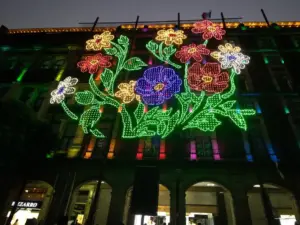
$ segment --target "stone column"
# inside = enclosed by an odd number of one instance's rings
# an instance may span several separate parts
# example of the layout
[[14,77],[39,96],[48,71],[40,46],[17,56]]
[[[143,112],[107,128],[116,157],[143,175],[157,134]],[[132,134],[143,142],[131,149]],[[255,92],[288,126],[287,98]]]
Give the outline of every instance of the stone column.
[[178,198],[177,202],[178,200],[177,208],[178,206],[177,212],[177,216],[176,225],[185,225],[186,223],[186,209],[185,205],[186,203],[185,199],[186,195],[184,190],[180,186],[177,197]]
[[296,197],[297,196],[291,195],[291,199],[293,211],[295,214],[296,220],[299,221],[300,221],[300,214],[299,209],[298,205],[299,207],[299,201],[300,203],[299,199],[298,201]]
[[174,187],[173,186],[170,190],[170,223],[173,225],[177,224],[176,223],[176,188]]
[[247,194],[242,191],[237,190],[232,193],[232,194],[234,209],[235,215],[236,225],[252,225],[251,215],[248,201],[248,197]]
[[216,192],[217,205],[218,209],[218,215],[216,220],[217,224],[216,225],[228,224],[228,218],[226,209],[225,200],[224,192],[218,192],[220,191]]
[[46,225],[51,225],[55,224],[60,217],[61,216],[63,216],[68,204],[69,196],[71,192],[72,194],[72,179],[73,177],[71,173],[70,173],[64,172],[66,173],[60,173],[57,177],[56,183],[54,188],[54,192],[53,199],[50,206],[49,212],[46,218]]
[[113,190],[112,191],[112,195],[110,204],[108,217],[107,224],[110,225],[118,224],[118,223],[122,222],[126,196],[126,189],[122,187],[114,186]]

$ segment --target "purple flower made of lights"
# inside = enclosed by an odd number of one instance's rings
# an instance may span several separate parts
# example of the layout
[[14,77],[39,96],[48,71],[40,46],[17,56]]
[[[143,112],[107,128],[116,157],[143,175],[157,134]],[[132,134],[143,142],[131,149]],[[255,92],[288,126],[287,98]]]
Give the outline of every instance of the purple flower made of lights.
[[160,105],[165,101],[171,98],[174,94],[179,92],[182,82],[178,75],[177,75],[173,69],[160,66],[147,69],[144,73],[142,78],[138,79],[135,88],[135,92],[142,97],[143,102],[148,105]]

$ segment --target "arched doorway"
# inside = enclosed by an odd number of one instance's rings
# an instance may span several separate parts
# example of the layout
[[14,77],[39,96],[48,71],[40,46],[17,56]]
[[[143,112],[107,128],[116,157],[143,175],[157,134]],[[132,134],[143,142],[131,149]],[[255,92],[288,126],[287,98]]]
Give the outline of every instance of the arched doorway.
[[[25,225],[27,220],[34,220],[36,219],[39,224],[43,225],[47,215],[49,208],[53,195],[53,187],[47,183],[43,181],[29,181],[26,185],[20,198],[17,203],[13,202],[12,205],[17,204],[17,209],[12,219],[11,224],[15,224],[16,220],[18,220],[17,225]],[[7,216],[9,218],[10,211]]]
[[123,217],[123,223],[126,225],[145,225],[143,224],[152,225],[164,225],[164,224],[168,225],[170,222],[170,193],[168,189],[163,185],[159,184],[159,193],[158,206],[157,217],[150,216],[134,215],[130,215],[129,211],[131,198],[132,191],[132,187],[128,189],[127,193],[126,198]]
[[[294,197],[292,193],[286,189],[272,184],[262,184],[265,190],[269,197],[274,217],[278,219],[281,225],[294,225],[297,217],[298,220],[299,218],[297,207]],[[248,199],[250,211],[251,213],[252,223],[256,225],[267,225],[267,220],[265,215],[264,206],[262,201],[261,194],[260,185],[256,184],[248,193]]]
[[227,189],[220,185],[216,183],[212,182],[201,182],[193,185],[187,189],[186,194],[186,225],[195,225],[199,224],[212,225],[234,225],[235,223],[231,193]]
[[[78,186],[74,191],[69,209],[69,219],[75,221],[73,220],[77,220],[77,224],[81,224],[84,225],[89,215],[92,203],[94,201],[96,188],[97,188],[98,180],[92,181],[86,182]],[[110,203],[111,199],[111,195],[112,189],[110,185],[103,181],[102,180],[100,188],[100,193],[99,198],[95,201],[97,201],[96,206],[97,207],[94,220],[94,224],[106,224]]]

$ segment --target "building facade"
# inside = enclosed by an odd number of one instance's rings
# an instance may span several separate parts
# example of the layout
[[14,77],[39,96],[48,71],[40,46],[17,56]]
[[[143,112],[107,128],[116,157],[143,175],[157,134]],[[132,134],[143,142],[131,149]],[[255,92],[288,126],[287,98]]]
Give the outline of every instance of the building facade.
[[[264,22],[242,24],[226,22],[226,28],[219,23],[212,25],[215,29],[223,27],[227,34],[206,39],[201,32],[194,32],[196,27],[192,24],[172,24],[138,25],[136,30],[133,25],[124,25],[117,28],[97,28],[92,32],[87,28],[75,28],[10,30],[8,34],[1,34],[0,71],[2,101],[15,101],[29,108],[39,121],[47,121],[58,138],[54,146],[40,160],[20,159],[9,165],[2,163],[1,222],[23,225],[27,219],[36,218],[40,224],[54,224],[63,214],[73,221],[76,217],[79,224],[109,225],[122,222],[126,225],[149,224],[222,224],[235,225],[293,224],[300,219],[300,186],[298,173],[300,140],[300,82],[298,65],[300,61],[300,22],[281,22],[276,26],[269,27]],[[162,115],[156,118],[148,112],[168,112],[179,106],[174,96],[181,92],[174,87],[163,101],[157,96],[148,98],[147,85],[133,93],[130,85],[143,83],[151,69],[159,70],[161,66],[177,73],[180,80],[175,84],[186,88],[185,84],[191,88],[190,95],[180,103],[192,114],[201,100],[200,90],[209,98],[224,92],[231,102],[230,118],[225,117],[216,122],[207,113],[187,124],[191,129],[185,130],[172,126],[186,117],[170,117],[165,127],[153,135],[151,130],[157,121],[166,121]],[[193,59],[185,60],[186,55],[177,54],[181,48],[178,44],[187,46],[193,43],[209,48],[211,52],[217,51],[219,46],[240,46],[243,53],[251,58],[249,65],[243,57],[240,62],[248,66],[236,66],[234,82],[223,86],[225,81],[221,79],[221,69],[213,78],[209,71],[200,77],[201,82],[194,82],[192,76],[198,68],[212,63],[203,49],[199,58],[192,64]],[[129,212],[132,188],[137,167],[157,167],[159,171],[159,196],[157,217],[134,215]],[[74,84],[78,93],[62,100],[56,95],[51,95],[52,91],[63,92]],[[97,53],[103,63],[95,69],[85,62]],[[134,108],[141,105],[137,98],[142,98],[141,115],[149,115],[144,125],[138,122],[143,120]],[[106,32],[113,36],[102,48],[97,45],[107,37],[94,37]],[[88,91],[93,85],[100,88],[100,102]],[[183,43],[176,43],[176,39],[168,39],[177,35],[179,30],[184,31]],[[129,122],[125,118],[127,112],[137,118],[136,124]],[[159,91],[167,87],[168,83],[160,83],[152,88]],[[125,70],[116,78],[120,59]],[[131,60],[122,59],[122,53],[126,50]],[[158,46],[159,41],[164,42],[166,49],[161,51]],[[219,79],[219,83],[209,86],[210,79]],[[207,104],[207,111],[214,109],[213,101]],[[190,104],[183,104],[193,97],[198,98]],[[127,49],[117,49],[127,41]],[[182,57],[185,61],[182,67],[177,67]],[[175,46],[176,56],[169,57],[175,53],[170,46]],[[70,76],[79,80],[72,84]],[[108,97],[110,92],[114,93],[111,102]],[[229,83],[229,74],[222,77]],[[163,33],[172,28],[174,33]],[[113,37],[116,45],[109,44]],[[127,127],[136,125],[135,130]],[[243,113],[248,116],[240,118]],[[93,122],[100,120],[96,126]],[[76,90],[70,89],[70,94]],[[110,78],[110,71],[114,71]]]

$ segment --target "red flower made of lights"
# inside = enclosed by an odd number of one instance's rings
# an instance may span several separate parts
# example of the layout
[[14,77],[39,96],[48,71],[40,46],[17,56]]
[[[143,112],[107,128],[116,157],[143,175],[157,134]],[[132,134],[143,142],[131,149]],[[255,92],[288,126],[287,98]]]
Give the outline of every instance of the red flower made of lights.
[[204,46],[206,45],[201,44],[197,46],[196,44],[189,44],[191,45],[181,47],[180,51],[177,51],[175,55],[178,59],[179,58],[182,63],[186,63],[188,61],[192,58],[199,62],[203,61],[202,60],[202,55],[208,55],[210,54],[210,50],[209,50]]
[[226,32],[219,26],[215,24],[208,20],[202,20],[204,21],[195,22],[197,23],[193,24],[192,32],[197,34],[199,33],[203,33],[201,37],[205,40],[211,39],[213,37],[218,40],[220,40],[222,39],[222,35],[225,35]]
[[104,56],[100,53],[97,54],[93,56],[88,56],[84,58],[85,59],[77,63],[77,66],[80,68],[81,72],[88,72],[91,74],[98,73],[96,72],[100,69],[98,68],[107,68],[112,66],[111,62],[109,61],[113,58],[110,56]]
[[195,63],[189,68],[188,73],[188,83],[190,87],[192,90],[201,91],[205,91],[209,93],[219,93],[225,90],[228,86],[229,80],[229,76],[227,72],[222,72],[221,69],[220,64],[216,63],[207,63],[203,66],[202,67],[200,63]]

